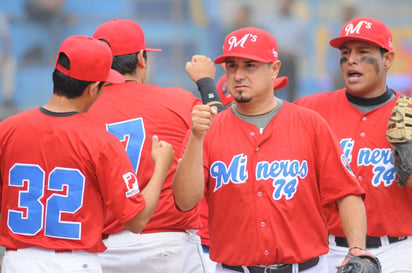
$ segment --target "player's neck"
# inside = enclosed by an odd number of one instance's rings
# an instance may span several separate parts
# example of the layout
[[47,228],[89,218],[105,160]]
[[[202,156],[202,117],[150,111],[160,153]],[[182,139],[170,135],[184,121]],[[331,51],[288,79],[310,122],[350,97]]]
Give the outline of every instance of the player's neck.
[[131,73],[123,74],[123,77],[124,75],[126,81],[135,81],[141,83],[145,83],[146,77],[146,69],[136,69],[134,73],[130,74]]
[[350,92],[350,90],[346,90],[346,96],[348,100],[352,103],[354,103],[360,105],[377,105],[383,103],[387,101],[392,98],[393,92],[386,85],[384,90],[383,88],[383,93],[382,91],[378,92],[375,93],[378,95],[372,96],[363,96],[354,92]]
[[259,101],[252,101],[248,103],[236,103],[236,108],[238,113],[242,115],[249,116],[255,116],[265,114],[271,111],[276,107],[278,103],[276,98],[275,96],[271,96],[271,97],[272,98]]
[[137,76],[138,75],[127,74],[125,74],[123,75],[126,81],[132,81],[141,82]]
[[75,112],[82,113],[85,111],[84,108],[80,102],[76,99],[71,99],[53,94],[49,100],[43,107],[45,109],[49,111],[58,113]]

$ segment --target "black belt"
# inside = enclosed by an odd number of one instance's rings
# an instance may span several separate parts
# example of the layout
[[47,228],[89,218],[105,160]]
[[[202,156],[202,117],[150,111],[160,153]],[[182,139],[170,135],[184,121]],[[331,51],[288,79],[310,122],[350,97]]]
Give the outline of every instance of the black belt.
[[[292,264],[283,264],[285,265],[262,266],[247,266],[248,269],[250,273],[292,273]],[[319,256],[315,258],[311,259],[302,263],[298,264],[299,272],[309,269],[318,264],[319,260]],[[232,266],[224,264],[222,264],[222,267],[228,269],[239,272],[244,272],[242,266]]]
[[[373,237],[367,236],[366,241],[366,247],[367,249],[372,248],[378,248],[382,246],[381,239],[380,237]],[[349,247],[348,244],[347,239],[344,237],[339,237],[335,236],[335,242],[337,246],[344,247]],[[394,243],[405,240],[408,238],[406,236],[400,237],[394,237],[388,236],[388,239],[389,243]]]

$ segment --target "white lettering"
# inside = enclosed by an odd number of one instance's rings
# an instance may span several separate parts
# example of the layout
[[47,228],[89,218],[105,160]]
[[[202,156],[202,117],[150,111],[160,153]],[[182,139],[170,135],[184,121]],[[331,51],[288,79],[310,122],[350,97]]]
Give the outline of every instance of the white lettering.
[[257,38],[257,35],[247,34],[246,33],[238,42],[236,36],[231,36],[228,41],[229,47],[229,51],[233,48],[239,47],[240,45],[243,49],[245,44],[245,43],[248,39],[252,42],[256,42]]
[[346,35],[355,34],[353,33],[359,34],[360,29],[363,27],[367,29],[370,29],[372,27],[372,23],[370,22],[364,21],[360,21],[354,28],[353,24],[348,24],[345,29]]

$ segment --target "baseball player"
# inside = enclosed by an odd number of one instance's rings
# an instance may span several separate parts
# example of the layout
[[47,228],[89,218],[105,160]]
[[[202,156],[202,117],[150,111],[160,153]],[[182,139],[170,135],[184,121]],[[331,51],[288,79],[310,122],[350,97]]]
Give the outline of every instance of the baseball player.
[[337,203],[343,224],[351,247],[365,248],[366,222],[362,198],[363,190],[352,173],[340,146],[327,124],[317,113],[279,99],[273,95],[273,80],[279,72],[280,64],[277,54],[276,40],[267,32],[258,28],[249,27],[239,29],[227,35],[223,47],[223,55],[215,59],[215,64],[225,63],[228,88],[236,103],[218,114],[206,105],[196,105],[192,112],[192,126],[186,148],[174,178],[174,189],[176,205],[183,211],[189,211],[197,205],[205,194],[209,207],[210,258],[217,262],[216,272],[290,272],[329,272],[325,254],[328,252],[327,229],[321,205]]
[[[146,48],[144,34],[139,24],[131,20],[114,19],[99,26],[94,33],[94,37],[107,42],[111,47],[113,54],[113,68],[121,72],[126,77],[126,82],[107,86],[101,97],[91,110],[87,116],[105,127],[123,142],[143,190],[152,175],[153,163],[149,161],[151,145],[149,141],[154,133],[172,145],[175,151],[179,151],[185,136],[191,125],[191,112],[194,105],[202,103],[191,92],[178,88],[167,88],[151,85],[145,83],[148,66],[147,52],[160,50]],[[108,249],[99,256],[104,272],[179,272],[204,273],[204,268],[201,253],[200,237],[196,233],[200,226],[198,208],[184,213],[175,207],[172,188],[172,181],[177,164],[176,157],[161,190],[159,203],[155,212],[149,222],[140,234],[134,234],[124,229],[121,224],[109,215],[106,220],[106,227],[104,231],[105,243]],[[207,74],[214,77],[215,67],[212,61],[196,55],[186,68],[199,76],[193,81],[197,82]],[[201,72],[200,67],[208,61],[211,63]],[[200,85],[206,84],[202,80]]]
[[[111,51],[107,44],[87,36],[69,36],[61,45],[53,74],[53,93],[50,99],[44,106],[12,116],[0,123],[0,176],[1,192],[0,245],[7,247],[1,270],[8,273],[19,272],[49,273],[62,272],[102,272],[96,253],[104,251],[105,247],[101,238],[105,211],[110,211],[124,227],[132,232],[140,232],[152,214],[147,209],[156,205],[157,191],[142,193],[132,166],[119,140],[102,128],[97,126],[83,115],[102,93],[104,83],[124,83],[124,77],[119,73],[111,69],[112,59]],[[171,145],[161,141],[155,136],[153,140],[152,156],[155,163],[155,170],[150,184],[153,189],[160,188],[172,163],[174,153]]]
[[[204,260],[207,273],[214,273],[216,270],[216,263],[210,259],[209,254],[210,247],[210,243],[208,227],[208,204],[207,200],[204,196],[200,203],[200,215],[201,225],[200,229],[198,233],[201,239]],[[234,99],[227,88],[227,82],[226,75],[223,75],[218,82],[216,88],[217,93],[220,99],[222,104],[225,108],[230,107],[230,105]],[[284,88],[288,83],[288,79],[286,76],[274,78],[274,91]],[[205,102],[202,100],[203,104]]]
[[[366,193],[367,232],[366,247],[381,260],[382,271],[386,273],[397,272],[412,272],[412,260],[409,256],[412,252],[412,189],[397,187],[391,152],[391,147],[385,136],[389,118],[399,93],[389,88],[386,81],[387,74],[394,60],[395,55],[393,51],[392,36],[388,28],[382,21],[371,18],[356,18],[347,22],[343,27],[339,36],[330,40],[330,45],[340,51],[340,66],[345,88],[331,92],[312,95],[299,99],[296,103],[310,108],[318,112],[325,118],[336,134],[344,151],[353,171]],[[348,250],[347,239],[340,224],[338,215],[333,207],[327,207],[327,212],[329,227],[329,240],[330,250],[329,255],[330,271],[335,270]]]

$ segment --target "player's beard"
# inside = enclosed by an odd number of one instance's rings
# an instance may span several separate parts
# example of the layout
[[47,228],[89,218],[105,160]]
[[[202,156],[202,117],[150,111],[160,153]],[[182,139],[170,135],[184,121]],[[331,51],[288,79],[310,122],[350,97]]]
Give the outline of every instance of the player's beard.
[[246,97],[242,95],[242,92],[240,92],[234,96],[234,100],[238,103],[247,103],[251,101],[252,99],[251,95]]

